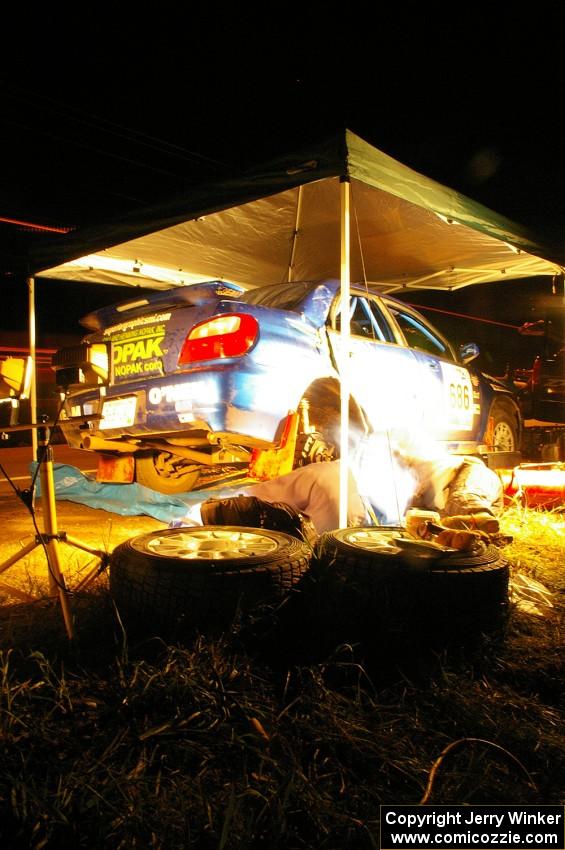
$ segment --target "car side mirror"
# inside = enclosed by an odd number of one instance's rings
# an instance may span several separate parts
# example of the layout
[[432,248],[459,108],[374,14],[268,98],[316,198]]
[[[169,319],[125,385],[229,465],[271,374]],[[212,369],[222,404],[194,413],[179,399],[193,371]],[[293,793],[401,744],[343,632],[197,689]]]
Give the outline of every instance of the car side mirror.
[[463,364],[466,364],[472,361],[478,357],[480,353],[480,350],[477,344],[473,343],[467,343],[459,346],[459,356]]

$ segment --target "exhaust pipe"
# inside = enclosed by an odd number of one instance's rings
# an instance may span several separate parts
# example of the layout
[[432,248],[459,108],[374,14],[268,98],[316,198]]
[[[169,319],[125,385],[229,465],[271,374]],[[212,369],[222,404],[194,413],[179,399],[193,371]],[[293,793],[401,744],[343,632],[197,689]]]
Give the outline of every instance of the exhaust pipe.
[[87,450],[105,452],[117,452],[131,454],[139,448],[137,443],[132,443],[106,440],[102,438],[94,436],[85,436],[82,440],[82,447]]

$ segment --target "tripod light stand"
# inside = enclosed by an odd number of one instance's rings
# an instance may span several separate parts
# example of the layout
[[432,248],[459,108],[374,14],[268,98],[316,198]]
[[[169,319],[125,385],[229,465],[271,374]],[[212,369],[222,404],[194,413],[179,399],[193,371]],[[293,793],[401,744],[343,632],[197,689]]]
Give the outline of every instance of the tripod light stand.
[[[68,636],[71,640],[74,635],[70,604],[70,592],[66,586],[62,570],[60,544],[63,543],[96,556],[98,562],[80,582],[75,588],[73,592],[85,589],[107,566],[108,556],[106,552],[92,547],[58,529],[57,521],[53,469],[53,450],[50,444],[50,427],[53,423],[42,422],[37,424],[19,426],[14,424],[2,429],[3,433],[26,430],[38,429],[38,454],[37,458],[41,489],[40,494],[43,513],[44,532],[37,532],[34,540],[0,564],[0,575],[39,546],[43,547],[48,565],[50,597],[58,595]],[[33,492],[37,471],[30,490],[20,491],[11,484],[17,494],[33,514]],[[19,392],[9,385],[9,395],[0,401],[9,400],[13,409],[24,394]],[[27,601],[33,601],[35,597],[9,585],[4,585],[16,596]],[[0,365],[0,395],[5,392],[5,382]]]

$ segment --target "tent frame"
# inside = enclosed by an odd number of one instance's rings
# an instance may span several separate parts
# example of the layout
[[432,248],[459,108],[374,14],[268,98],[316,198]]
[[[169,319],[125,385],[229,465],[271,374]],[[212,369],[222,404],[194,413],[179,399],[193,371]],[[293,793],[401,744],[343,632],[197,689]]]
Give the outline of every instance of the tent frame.
[[[135,213],[128,219],[65,236],[38,247],[29,264],[36,276],[149,286],[165,288],[205,279],[228,279],[248,285],[304,279],[318,279],[329,263],[323,255],[324,245],[332,246],[334,224],[339,224],[339,269],[342,305],[348,304],[352,277],[351,222],[352,179],[358,184],[366,222],[377,248],[373,253],[382,264],[368,268],[371,281],[384,262],[378,248],[389,232],[387,214],[390,210],[400,225],[391,234],[391,273],[380,277],[382,292],[411,288],[451,289],[478,282],[491,282],[505,273],[509,279],[562,272],[562,265],[528,233],[518,225],[401,164],[348,131],[311,150],[288,155],[241,176],[210,187],[196,187],[188,197]],[[341,413],[340,526],[347,525],[348,437],[350,382],[349,370],[350,322],[342,320]],[[320,198],[333,197],[333,181],[339,180],[339,221],[335,222],[322,202],[317,225],[308,231],[305,187],[330,192]],[[36,423],[35,324],[35,276],[28,277],[30,353],[34,364],[31,401],[32,422]],[[261,219],[264,209],[275,215],[286,204],[280,233]],[[233,278],[218,274],[218,267],[227,260],[233,259]],[[315,233],[324,229],[325,243],[318,252],[311,251]],[[370,205],[373,198],[385,227],[375,228]],[[355,261],[359,268],[359,251],[363,277],[365,273],[364,247],[359,244]],[[253,279],[254,262],[259,276],[272,267],[273,279]],[[412,247],[410,226],[405,236],[401,226],[408,221],[419,241]],[[426,250],[436,238],[439,248],[430,260]],[[312,253],[321,261],[319,268],[307,266]],[[270,250],[285,267],[284,272],[271,262]],[[194,268],[184,267],[191,257],[195,255]],[[223,247],[231,236],[230,254]],[[297,267],[307,273],[296,276]],[[402,269],[404,260],[411,272]],[[367,237],[360,231],[359,242]]]

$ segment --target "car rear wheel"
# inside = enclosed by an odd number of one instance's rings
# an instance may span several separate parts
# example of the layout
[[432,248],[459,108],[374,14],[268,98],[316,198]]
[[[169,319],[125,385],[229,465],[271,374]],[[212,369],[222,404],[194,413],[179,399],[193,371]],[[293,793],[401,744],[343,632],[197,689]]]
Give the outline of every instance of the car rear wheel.
[[154,452],[147,455],[136,455],[136,479],[138,483],[151,489],[166,494],[182,493],[191,491],[196,485],[200,477],[200,467],[193,464],[189,465],[181,458],[169,452]]

